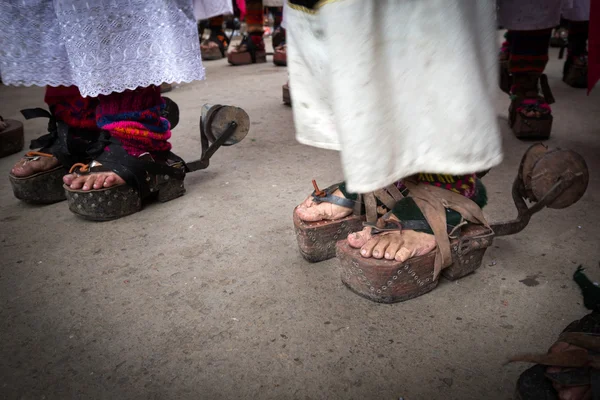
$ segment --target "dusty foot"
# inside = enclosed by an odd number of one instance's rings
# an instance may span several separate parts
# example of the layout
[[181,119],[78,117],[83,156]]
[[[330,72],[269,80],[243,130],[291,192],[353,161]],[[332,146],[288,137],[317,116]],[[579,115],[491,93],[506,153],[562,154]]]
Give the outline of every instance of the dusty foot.
[[68,174],[63,177],[63,182],[72,189],[77,190],[82,190],[86,191],[94,189],[98,189],[107,188],[123,184],[126,182],[114,172],[97,172],[84,175],[79,175],[75,173]]
[[527,117],[534,117],[538,118],[543,115],[550,114],[551,110],[548,104],[542,100],[536,99],[531,99],[527,98],[518,107],[519,112],[523,115]]
[[206,40],[202,41],[200,46],[202,52],[213,51],[220,51],[220,47],[217,41],[221,43],[226,49],[228,45],[228,41],[224,33],[223,34],[219,34]]
[[244,40],[240,43],[233,47],[229,52],[237,53],[241,53],[249,51],[248,46],[245,40],[251,40],[253,43],[257,51],[265,51],[265,44],[262,35],[256,35],[249,31],[249,36]]
[[[592,398],[592,391],[590,385],[578,386],[572,386],[568,387],[553,383],[553,385],[558,394],[559,400],[588,400]],[[551,348],[549,352],[552,353],[567,351],[568,350],[580,349],[582,348],[563,342],[556,342]],[[547,373],[555,373],[561,371],[561,367],[547,367]]]
[[213,41],[206,40],[201,43],[201,51],[205,52],[209,50],[219,49],[219,44]]
[[527,117],[534,117],[538,118],[545,114],[548,114],[548,112],[546,112],[538,110],[524,110],[526,111],[522,111],[522,114]]
[[[318,204],[313,201],[313,197],[309,196],[305,201],[296,208],[296,212],[299,218],[303,221],[310,222],[314,222],[326,220],[335,220],[344,218],[352,213],[352,209],[325,202]],[[340,190],[336,190],[332,195],[343,198],[345,197]]]
[[41,156],[37,159],[32,159],[28,157],[25,157],[18,161],[15,165],[11,170],[11,174],[17,177],[26,177],[40,172],[47,171],[56,167],[60,165],[59,160],[54,157],[47,157]]
[[282,44],[273,49],[275,53],[278,53],[282,55],[286,55],[287,50],[287,46],[286,44]]
[[436,244],[435,237],[430,234],[408,230],[404,230],[401,232],[387,232],[375,235],[371,234],[372,227],[365,227],[362,231],[350,234],[347,238],[351,247],[361,249],[361,255],[366,258],[371,258],[393,260],[403,262],[411,258],[427,254],[436,248]]

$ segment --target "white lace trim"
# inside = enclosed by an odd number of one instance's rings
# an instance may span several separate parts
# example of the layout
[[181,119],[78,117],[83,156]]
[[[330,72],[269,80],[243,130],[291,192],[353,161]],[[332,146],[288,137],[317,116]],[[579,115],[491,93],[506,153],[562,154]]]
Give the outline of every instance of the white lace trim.
[[[201,60],[197,30],[192,0],[53,0],[22,0],[18,1],[0,0],[0,44],[0,71],[4,83],[10,85],[40,86],[77,85],[84,96],[95,96],[169,82],[188,82],[205,78],[205,73]],[[206,9],[221,10],[225,0],[203,0]]]

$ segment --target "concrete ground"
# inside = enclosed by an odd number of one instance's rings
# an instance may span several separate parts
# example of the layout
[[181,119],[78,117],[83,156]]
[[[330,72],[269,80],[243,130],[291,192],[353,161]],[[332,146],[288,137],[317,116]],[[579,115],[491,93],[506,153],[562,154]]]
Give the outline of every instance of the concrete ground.
[[[599,177],[600,89],[587,98],[584,90],[572,89],[560,81],[561,66],[553,49],[548,74],[556,99],[554,128],[548,146],[574,149],[585,157],[591,171],[590,187],[579,203],[565,210],[542,210],[521,234],[496,239],[478,272],[454,283],[443,281],[433,292],[408,302],[391,305],[376,304],[355,295],[342,285],[336,259],[311,265],[298,254],[291,218],[293,208],[311,192],[311,178],[324,185],[343,179],[337,153],[300,145],[295,141],[291,109],[281,103],[281,86],[287,79],[286,70],[270,63],[232,68],[224,61],[206,62],[208,81],[179,85],[169,95],[181,106],[181,121],[173,136],[174,151],[189,161],[200,155],[198,120],[202,103],[236,104],[248,111],[252,122],[251,132],[241,144],[219,150],[208,169],[189,175],[186,180],[187,195],[172,202],[147,206],[144,211],[114,222],[92,223],[73,216],[65,202],[43,207],[28,206],[14,198],[7,178],[0,180],[0,399],[469,399],[511,399],[518,374],[527,367],[522,364],[502,366],[510,354],[535,351],[544,352],[567,323],[586,314],[578,287],[570,278],[578,265],[585,265],[591,278],[600,279]],[[506,125],[508,98],[498,92],[496,105],[504,136],[505,161],[484,179],[491,197],[486,212],[491,221],[508,219],[516,215],[509,192],[522,154],[530,144],[516,140]],[[21,120],[18,109],[43,106],[43,88],[0,87],[0,115]],[[26,141],[45,131],[44,120],[26,121]],[[0,169],[7,174],[19,154],[0,159]]]

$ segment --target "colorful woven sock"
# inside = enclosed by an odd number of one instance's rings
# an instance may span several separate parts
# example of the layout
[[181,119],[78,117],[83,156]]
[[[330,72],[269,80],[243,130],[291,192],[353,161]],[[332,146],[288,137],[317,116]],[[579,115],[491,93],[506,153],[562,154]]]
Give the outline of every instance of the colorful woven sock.
[[542,74],[548,61],[548,48],[552,29],[541,29],[543,30],[521,31],[510,31],[510,39],[509,43],[510,47],[509,70],[511,74],[518,73],[537,73]]
[[444,174],[432,174],[420,173],[418,176],[418,181],[422,183],[432,185],[455,192],[469,198],[473,198],[476,192],[475,188],[476,176],[475,174],[461,175],[457,176]]
[[211,31],[215,30],[218,31],[223,29],[224,18],[221,14],[221,16],[218,16],[210,18],[208,24]]
[[98,102],[98,98],[86,97],[82,97],[77,86],[63,86],[53,87],[47,86],[44,100],[49,106],[58,120],[61,120],[71,127],[78,128],[97,130],[95,114]]
[[247,26],[248,32],[263,32],[263,11],[262,0],[246,0],[246,11],[247,13],[245,18]]
[[109,131],[112,136],[119,139],[128,154],[137,157],[146,152],[155,153],[170,151],[171,145],[168,141],[171,136],[170,126],[168,121],[159,114],[166,104],[161,97],[159,88],[155,86],[144,88],[139,88],[133,91],[129,90],[121,93],[113,93],[106,96],[100,94],[96,115],[97,127]]
[[589,26],[589,21],[569,21],[568,53],[568,57],[575,58],[587,55],[587,46]]

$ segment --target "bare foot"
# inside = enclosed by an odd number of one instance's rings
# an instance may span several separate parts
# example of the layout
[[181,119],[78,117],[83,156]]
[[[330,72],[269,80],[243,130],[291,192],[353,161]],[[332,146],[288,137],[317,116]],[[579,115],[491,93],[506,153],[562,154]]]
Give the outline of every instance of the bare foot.
[[408,230],[404,230],[400,232],[386,232],[375,235],[372,235],[370,227],[365,227],[362,231],[350,234],[347,239],[351,247],[361,249],[361,256],[368,258],[395,260],[400,262],[404,262],[411,258],[427,254],[436,248],[436,244],[435,237],[430,234]]
[[124,180],[114,172],[98,172],[83,175],[79,175],[76,173],[72,173],[64,176],[63,181],[70,189],[88,191],[94,189],[98,189],[107,188],[123,184],[125,184]]
[[218,43],[208,40],[206,40],[201,43],[201,51],[205,52],[209,50],[219,49],[219,47]]
[[[314,201],[312,196],[309,196],[305,201],[296,208],[296,213],[302,221],[310,222],[314,222],[326,220],[338,220],[346,217],[352,213],[352,209],[350,208],[340,206],[335,204],[324,202],[318,204]],[[335,190],[332,195],[343,198],[345,197],[340,190]]]
[[523,111],[522,114],[527,117],[534,117],[538,118],[542,116],[543,114],[547,114],[545,112],[528,110],[527,111]]
[[59,160],[54,157],[38,156],[40,157],[25,157],[18,161],[15,165],[11,170],[11,174],[17,177],[27,177],[37,173],[50,170],[60,165]]
[[[590,400],[592,397],[591,385],[573,386],[563,386],[553,382],[553,385],[558,394],[559,400]],[[553,345],[549,351],[551,353],[561,352],[578,349],[583,349],[577,346],[571,345],[565,342],[558,342]],[[547,373],[556,373],[561,371],[561,367],[547,367]]]
[[287,46],[286,44],[282,44],[282,45],[277,46],[274,50],[275,53],[286,54],[287,50]]

